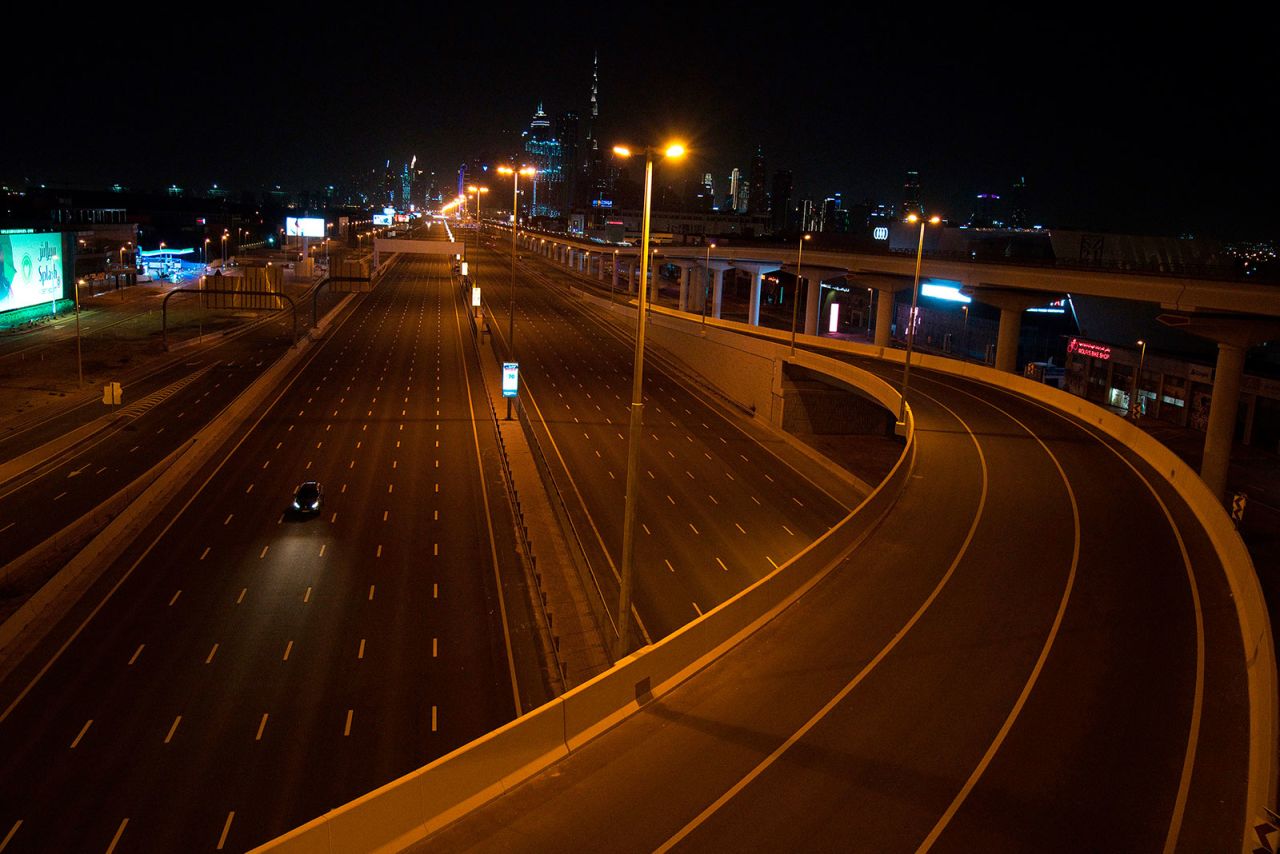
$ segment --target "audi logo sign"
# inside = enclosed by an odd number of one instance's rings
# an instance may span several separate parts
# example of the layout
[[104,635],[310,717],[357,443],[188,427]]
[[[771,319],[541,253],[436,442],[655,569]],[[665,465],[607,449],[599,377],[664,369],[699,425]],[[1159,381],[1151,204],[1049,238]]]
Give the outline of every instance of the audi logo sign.
[[880,241],[887,240],[889,236],[889,228],[882,226],[874,228],[873,233],[873,238]]

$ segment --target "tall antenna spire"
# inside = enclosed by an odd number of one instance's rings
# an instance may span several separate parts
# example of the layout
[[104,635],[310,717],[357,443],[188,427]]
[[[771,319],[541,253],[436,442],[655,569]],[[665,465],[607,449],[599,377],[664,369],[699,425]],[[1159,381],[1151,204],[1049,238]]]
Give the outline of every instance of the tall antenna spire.
[[591,114],[593,119],[598,118],[598,102],[597,98],[598,86],[598,50],[593,52],[593,75],[591,101]]

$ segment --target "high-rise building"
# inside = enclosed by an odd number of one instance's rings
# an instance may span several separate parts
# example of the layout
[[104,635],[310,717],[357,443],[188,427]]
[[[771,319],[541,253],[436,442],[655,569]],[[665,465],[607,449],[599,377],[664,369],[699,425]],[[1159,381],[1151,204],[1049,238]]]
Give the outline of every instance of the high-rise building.
[[530,216],[559,217],[562,212],[559,206],[564,183],[563,158],[560,142],[553,136],[551,122],[540,102],[527,130],[522,134],[524,151],[529,164],[537,170],[531,181]]
[[792,212],[791,197],[794,189],[792,172],[788,170],[776,170],[773,175],[771,191],[771,223],[772,231],[776,234],[781,234],[790,230],[794,223],[794,216]]
[[924,211],[921,199],[921,188],[919,175],[918,171],[910,170],[906,174],[903,191],[903,202],[900,214],[905,219],[909,214],[914,213],[918,215],[923,215]]
[[757,215],[762,216],[768,213],[769,205],[765,182],[766,182],[765,161],[762,148],[758,147],[752,161],[749,176],[749,184],[747,204],[747,212],[751,215]]
[[1027,190],[1025,177],[1020,176],[1013,184],[1008,196],[1009,226],[1013,228],[1024,229],[1033,226],[1027,207]]
[[1003,225],[998,210],[1001,198],[998,194],[990,193],[982,193],[977,195],[973,211],[969,219],[968,226],[976,228],[986,228],[999,227]]
[[555,125],[555,137],[560,145],[564,179],[561,188],[561,197],[557,201],[558,206],[564,214],[575,204],[578,197],[578,184],[581,171],[579,167],[579,117],[577,111],[566,111],[557,117]]
[[739,169],[735,167],[731,171],[729,177],[729,191],[725,206],[726,210],[737,212],[738,202],[738,198],[741,185],[741,174]]

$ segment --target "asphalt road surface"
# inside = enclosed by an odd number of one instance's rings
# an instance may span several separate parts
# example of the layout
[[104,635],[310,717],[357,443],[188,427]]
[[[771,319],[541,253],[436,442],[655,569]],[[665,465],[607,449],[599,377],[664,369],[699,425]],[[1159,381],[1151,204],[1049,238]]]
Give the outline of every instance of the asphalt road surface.
[[[804,598],[702,673],[542,774],[427,840],[421,851],[682,850],[983,851],[1239,851],[1244,820],[1248,726],[1243,653],[1230,590],[1205,535],[1175,493],[1135,456],[1089,428],[1014,394],[926,371],[917,371],[911,397],[919,430],[918,456],[907,488],[891,513],[856,551]],[[901,369],[862,361],[896,382]]]
[[[203,473],[190,489],[116,571],[116,589],[80,623],[46,669],[5,700],[0,716],[0,848],[7,852],[244,850],[429,761],[509,720],[544,696],[525,676],[530,670],[520,586],[497,574],[513,556],[510,518],[491,517],[496,479],[492,429],[474,418],[473,399],[483,405],[473,347],[443,261],[403,261],[332,330],[224,460]],[[312,478],[325,485],[324,506],[312,517],[286,512],[296,483]]]
[[[744,414],[733,415],[651,359],[646,363],[644,429],[639,465],[641,479],[636,544],[635,607],[647,639],[663,637],[772,571],[835,524],[856,501],[846,486],[807,460],[804,475],[774,454],[779,442],[750,427]],[[516,271],[515,342],[521,377],[521,399],[552,459],[563,464],[570,480],[569,499],[583,513],[579,522],[607,608],[616,610],[622,534],[634,338],[579,306],[545,265],[521,264]],[[499,354],[506,354],[510,291],[509,256],[472,245],[468,257],[481,286]]]

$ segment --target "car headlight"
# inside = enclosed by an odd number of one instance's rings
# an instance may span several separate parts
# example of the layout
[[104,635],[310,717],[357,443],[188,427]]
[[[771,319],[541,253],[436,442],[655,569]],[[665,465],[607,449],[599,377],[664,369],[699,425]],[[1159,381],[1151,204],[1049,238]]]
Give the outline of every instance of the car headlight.
[[293,508],[296,509],[300,509],[300,506],[297,500],[293,500]]
[[311,509],[315,510],[320,508],[320,502],[318,499],[311,505]]

